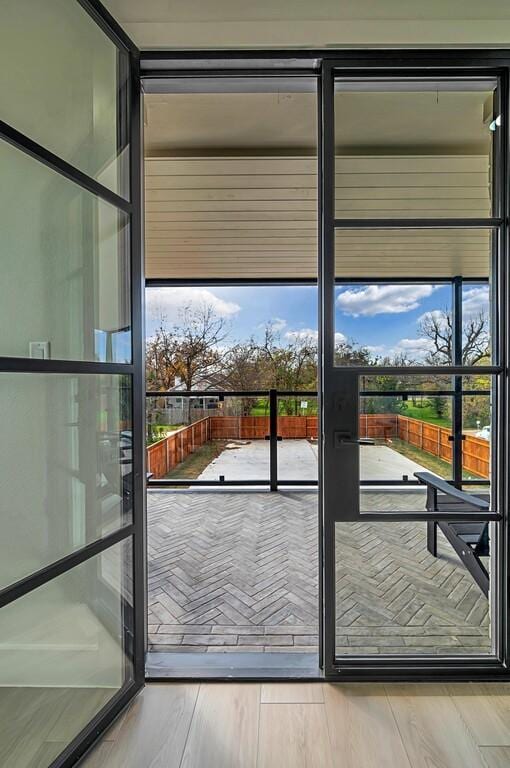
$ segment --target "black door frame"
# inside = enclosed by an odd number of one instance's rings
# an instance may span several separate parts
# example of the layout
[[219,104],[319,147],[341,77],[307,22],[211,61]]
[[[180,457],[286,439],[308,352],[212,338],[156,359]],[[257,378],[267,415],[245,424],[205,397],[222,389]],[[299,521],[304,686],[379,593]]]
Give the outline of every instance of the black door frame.
[[[334,145],[332,73],[337,70],[352,74],[398,76],[417,70],[442,77],[499,77],[501,84],[501,114],[508,116],[508,86],[510,70],[510,52],[505,50],[359,50],[341,51],[313,49],[300,51],[276,50],[188,51],[142,51],[139,65],[145,92],[162,91],[167,80],[172,91],[177,81],[206,78],[301,77],[314,75],[318,80],[319,140],[318,176],[319,182],[319,265],[329,270],[328,279],[334,281],[331,258],[334,242],[334,172],[328,158]],[[502,533],[498,542],[498,582],[500,590],[498,656],[478,659],[419,658],[370,660],[342,660],[341,668],[333,662],[331,610],[325,611],[326,601],[331,607],[334,579],[331,566],[334,561],[334,548],[330,529],[324,538],[323,526],[328,524],[324,517],[323,498],[319,493],[321,512],[319,525],[322,544],[320,555],[320,591],[321,613],[329,617],[324,634],[321,623],[321,658],[326,679],[399,679],[428,680],[437,677],[453,679],[496,678],[507,676],[509,637],[507,620],[509,601],[507,585],[509,534],[506,518],[500,524]],[[500,230],[502,252],[506,255],[508,247],[508,201],[506,191],[508,179],[508,122],[504,118],[500,156],[504,184],[500,188],[502,207],[491,223]],[[508,394],[507,371],[508,319],[505,299],[501,343],[501,366],[492,366],[503,381],[500,409],[501,423],[506,425],[505,438],[501,443],[502,467],[508,454],[509,424],[506,402]],[[332,312],[323,280],[319,290],[319,320],[322,328],[325,315]],[[510,493],[510,478],[498,474],[499,496],[505,511]],[[323,416],[329,406],[319,394],[319,410]],[[466,226],[488,226],[485,220],[466,222]],[[319,370],[319,393],[324,393],[323,370]],[[506,271],[504,266],[499,278],[501,285],[506,285]],[[448,368],[448,374],[467,372]],[[396,222],[379,222],[380,226],[390,226]],[[319,355],[326,353],[320,341]],[[323,461],[319,455],[319,473]],[[430,227],[439,222],[428,221]],[[449,224],[441,219],[442,227]]]
[[[331,192],[331,170],[325,152],[333,143],[332,115],[325,103],[331,96],[331,74],[334,67],[347,71],[398,72],[415,68],[437,70],[447,76],[455,70],[464,74],[498,74],[503,85],[501,111],[505,117],[501,159],[504,183],[501,191],[503,204],[499,222],[504,265],[499,279],[506,287],[509,232],[508,168],[508,88],[510,69],[510,51],[502,49],[443,50],[354,50],[310,49],[298,51],[285,49],[210,51],[140,51],[98,0],[76,0],[120,50],[127,52],[130,63],[129,91],[121,101],[122,109],[128,109],[130,138],[131,196],[128,202],[11,126],[0,120],[0,137],[62,175],[127,213],[131,223],[130,245],[133,362],[127,364],[9,358],[0,358],[0,370],[4,372],[122,374],[133,377],[133,522],[119,531],[68,556],[0,592],[0,606],[8,604],[120,541],[133,540],[134,636],[133,658],[134,674],[132,682],[118,693],[71,743],[53,764],[53,768],[68,768],[77,761],[119,714],[143,685],[145,679],[146,609],[145,424],[144,340],[143,167],[141,84],[150,92],[151,81],[168,78],[223,77],[316,77],[319,85],[319,264],[331,250],[334,214]],[[471,660],[452,660],[439,664],[433,659],[417,662],[342,665],[341,671],[327,663],[325,675],[330,679],[434,679],[500,679],[509,676],[510,639],[508,623],[509,530],[506,512],[510,495],[510,476],[508,472],[499,479],[504,516],[498,554],[498,579],[501,586],[499,657],[473,664]],[[501,423],[505,426],[501,447],[504,465],[507,461],[510,436],[508,368],[509,350],[508,305],[504,304],[503,338]],[[326,542],[320,553],[321,573],[333,554]],[[319,302],[321,323],[327,305],[323,287]],[[329,577],[321,580],[321,610],[324,615],[324,585]],[[320,397],[320,409],[324,413],[325,404]],[[324,384],[321,371],[320,392]]]
[[[322,194],[323,200],[321,285],[323,357],[322,379],[323,453],[324,470],[321,498],[325,531],[323,548],[325,610],[324,653],[326,678],[333,680],[358,679],[432,679],[436,678],[469,679],[507,674],[506,659],[508,640],[506,621],[508,602],[506,571],[508,535],[505,521],[500,522],[495,549],[497,631],[495,656],[484,657],[382,657],[335,657],[335,556],[334,533],[336,520],[425,520],[428,513],[359,513],[358,486],[354,482],[342,487],[343,499],[350,499],[347,512],[339,515],[337,499],[341,480],[336,469],[340,450],[343,463],[350,468],[350,477],[358,478],[358,447],[334,444],[334,429],[343,429],[356,437],[358,430],[358,375],[373,373],[373,369],[357,367],[347,369],[335,368],[332,339],[334,334],[335,234],[337,229],[478,228],[491,228],[497,232],[501,258],[496,278],[499,289],[497,305],[502,318],[501,333],[496,340],[496,360],[485,372],[499,376],[500,381],[497,411],[505,419],[505,398],[501,396],[506,377],[507,297],[506,293],[507,213],[506,184],[497,183],[498,198],[495,202],[495,216],[487,219],[359,219],[335,219],[334,120],[334,79],[353,78],[363,80],[420,78],[445,79],[498,78],[503,125],[507,125],[508,68],[490,65],[483,67],[471,60],[440,67],[441,56],[430,57],[425,66],[421,56],[402,54],[397,67],[392,56],[381,56],[378,67],[371,61],[349,65],[341,58],[323,63],[322,78],[323,110],[322,118],[323,140]],[[485,515],[484,520],[499,520],[506,507],[508,478],[496,470],[494,487],[497,509]],[[431,369],[427,372],[454,374],[456,392],[462,388],[461,374],[474,373],[455,358],[453,366]],[[506,178],[507,136],[504,128],[498,141],[495,165],[501,177]],[[454,414],[454,430],[457,440],[461,439],[461,410],[457,407]],[[353,407],[346,417],[339,414],[344,397]],[[506,447],[500,446],[499,469],[505,467]],[[426,372],[426,367],[406,368],[408,374]],[[455,456],[459,464],[460,449]],[[388,368],[388,374],[396,371]]]
[[[124,498],[131,511],[131,521],[113,532],[71,553],[0,591],[0,609],[123,541],[132,543],[131,573],[126,573],[126,590],[133,591],[129,602],[120,595],[125,623],[123,640],[126,659],[131,669],[130,678],[53,761],[52,768],[71,768],[125,708],[145,683],[146,582],[145,575],[146,554],[145,531],[145,453],[144,292],[142,167],[143,161],[140,64],[140,51],[98,0],[75,0],[118,49],[119,87],[118,98],[118,151],[128,146],[129,166],[129,198],[124,198],[4,121],[0,120],[0,139],[24,153],[125,214],[129,223],[129,241],[123,241],[130,270],[131,336],[131,363],[125,363],[22,358],[0,356],[0,372],[9,373],[108,375],[126,376],[131,379],[131,417],[133,441],[132,456],[132,489]],[[109,592],[105,585],[105,604],[98,606],[104,610],[107,619]]]

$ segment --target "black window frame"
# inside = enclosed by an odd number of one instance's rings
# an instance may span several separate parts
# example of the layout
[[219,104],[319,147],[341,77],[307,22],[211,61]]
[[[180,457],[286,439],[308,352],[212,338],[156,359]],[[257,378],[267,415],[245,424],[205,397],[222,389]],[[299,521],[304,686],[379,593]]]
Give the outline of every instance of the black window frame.
[[140,64],[140,51],[98,0],[74,0],[117,48],[119,78],[117,139],[119,150],[128,146],[129,180],[129,194],[127,199],[121,196],[4,121],[0,120],[0,138],[43,165],[126,214],[128,218],[129,238],[122,241],[130,271],[131,339],[131,362],[127,363],[41,359],[0,356],[0,373],[17,373],[87,375],[109,374],[128,377],[131,382],[131,419],[133,439],[132,462],[132,520],[115,531],[96,540],[0,590],[0,609],[115,546],[123,542],[130,544],[131,556],[132,606],[119,594],[125,619],[124,646],[132,674],[107,703],[69,743],[52,764],[52,768],[71,768],[109,726],[145,684],[146,618],[146,542],[145,495],[144,322],[144,296],[142,160],[143,145]]

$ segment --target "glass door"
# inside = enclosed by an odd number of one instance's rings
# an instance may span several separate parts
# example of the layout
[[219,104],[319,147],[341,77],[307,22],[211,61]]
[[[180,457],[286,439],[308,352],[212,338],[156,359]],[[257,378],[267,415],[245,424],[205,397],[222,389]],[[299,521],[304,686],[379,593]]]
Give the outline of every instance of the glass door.
[[323,71],[323,248],[321,270],[322,316],[322,386],[324,565],[324,664],[328,676],[369,673],[373,677],[395,669],[412,673],[485,668],[498,664],[502,648],[500,616],[504,586],[501,582],[502,446],[498,444],[502,406],[504,284],[501,257],[504,234],[501,195],[502,120],[498,79],[489,74],[474,78],[457,73],[409,72],[369,77],[326,64]]
[[0,764],[9,767],[72,765],[144,683],[143,514],[143,395],[141,369],[141,294],[138,89],[132,69],[137,66],[135,50],[119,30],[114,29],[98,3],[63,0],[7,0],[2,5],[0,99],[1,232],[0,331],[0,644]]

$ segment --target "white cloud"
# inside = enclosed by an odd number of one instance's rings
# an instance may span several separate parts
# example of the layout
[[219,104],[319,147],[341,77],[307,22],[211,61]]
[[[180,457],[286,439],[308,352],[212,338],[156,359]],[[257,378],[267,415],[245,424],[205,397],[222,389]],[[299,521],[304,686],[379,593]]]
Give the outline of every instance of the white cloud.
[[364,345],[364,348],[374,355],[380,355],[387,354],[387,348],[383,345]]
[[340,293],[336,302],[338,308],[346,314],[356,317],[361,316],[372,316],[380,314],[391,314],[408,312],[417,308],[421,300],[429,296],[436,290],[436,286],[428,285],[370,285],[357,288],[349,288]]
[[485,286],[478,286],[470,288],[464,288],[462,295],[463,301],[462,310],[464,319],[467,319],[475,317],[483,313],[487,315],[489,311],[489,285]]
[[426,312],[417,318],[417,324],[421,324],[425,320],[429,319],[433,319],[437,321],[444,322],[445,316],[445,310],[438,309],[434,309]]
[[[318,343],[319,334],[317,329],[305,328],[304,329],[294,330],[290,330],[285,333],[285,338],[291,341],[296,340],[303,341],[307,341],[310,343]],[[342,332],[335,332],[335,344],[345,343],[347,341],[347,337]]]
[[276,317],[271,319],[269,323],[270,326],[275,333],[279,333],[287,327],[287,321],[282,318]]
[[151,288],[146,291],[146,297],[147,313],[152,319],[158,321],[163,315],[170,324],[177,321],[181,310],[185,307],[189,306],[198,308],[205,305],[211,306],[215,313],[221,317],[231,317],[239,312],[241,308],[237,303],[224,300],[206,288],[194,287],[163,287],[161,288]]
[[390,350],[389,355],[392,356],[403,354],[407,357],[418,361],[423,360],[428,353],[434,350],[434,345],[432,341],[428,339],[418,338],[413,339],[403,338]]
[[285,338],[291,341],[297,340],[300,341],[307,341],[310,343],[318,343],[318,331],[310,328],[303,328],[305,329],[294,330],[290,330],[285,333]]
[[[489,286],[483,286],[477,286],[470,288],[464,288],[462,294],[462,314],[464,320],[468,320],[479,315],[480,313],[489,314],[489,305],[490,295]],[[430,318],[440,321],[440,325],[444,324],[446,308],[442,310],[438,309],[431,310],[421,315],[417,320],[418,324]]]

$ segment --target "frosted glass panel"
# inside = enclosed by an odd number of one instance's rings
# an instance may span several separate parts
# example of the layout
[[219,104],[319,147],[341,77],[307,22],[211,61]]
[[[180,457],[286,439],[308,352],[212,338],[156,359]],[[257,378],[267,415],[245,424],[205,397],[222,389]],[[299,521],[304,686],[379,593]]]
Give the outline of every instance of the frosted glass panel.
[[49,765],[132,676],[131,651],[132,642],[131,539],[114,546],[1,609],[0,642],[0,765],[19,768],[44,767]]
[[[128,224],[126,215],[8,144],[0,141],[0,166],[2,170],[2,184],[0,188],[0,260],[3,268],[0,286],[0,355],[21,357],[42,356],[57,359],[127,362],[131,360]],[[34,352],[33,342],[41,342],[45,351]]]
[[132,491],[131,383],[129,377],[103,375],[31,374],[0,373],[0,422],[2,426],[2,438],[0,442],[0,518],[2,522],[2,535],[0,539],[0,588],[7,586],[131,521]]
[[127,69],[123,55],[75,0],[3,0],[0,33],[0,96],[2,119],[37,142],[118,193],[127,195],[127,159],[125,118],[120,106],[126,102],[121,97],[126,87]]

